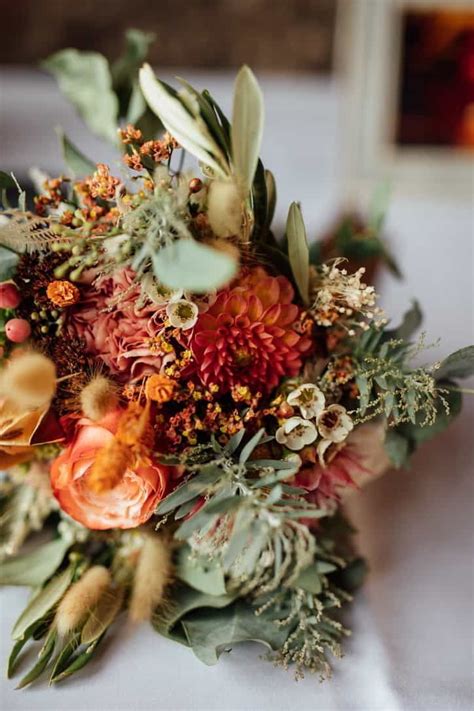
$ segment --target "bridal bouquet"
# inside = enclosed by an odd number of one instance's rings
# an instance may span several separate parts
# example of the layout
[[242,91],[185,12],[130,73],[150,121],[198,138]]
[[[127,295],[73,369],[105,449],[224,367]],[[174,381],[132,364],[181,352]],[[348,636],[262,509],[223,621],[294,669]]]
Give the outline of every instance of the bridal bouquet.
[[[300,205],[290,205],[284,237],[277,239],[271,228],[276,196],[274,177],[259,158],[263,126],[263,98],[253,73],[245,66],[237,75],[231,124],[211,95],[182,81],[177,90],[156,79],[149,65],[143,65],[135,87],[135,122],[123,123],[119,133],[123,154],[122,166],[93,165],[62,135],[70,177],[40,177],[41,189],[29,205],[12,175],[0,174],[5,209],[0,215],[1,272],[0,297],[0,468],[6,471],[1,482],[0,552],[2,584],[32,586],[32,597],[13,627],[8,673],[12,676],[21,665],[23,648],[37,646],[38,657],[18,683],[21,688],[45,674],[56,683],[83,668],[94,656],[111,625],[148,619],[159,634],[190,647],[203,663],[214,664],[222,652],[247,639],[264,643],[270,659],[301,677],[306,670],[328,676],[331,655],[340,655],[345,605],[364,576],[364,563],[355,553],[340,504],[347,493],[392,465],[403,466],[418,445],[442,430],[460,410],[461,396],[456,380],[473,372],[473,348],[466,348],[431,366],[411,363],[424,347],[424,337],[411,339],[422,318],[415,303],[397,328],[390,327],[361,268],[352,272],[340,256],[320,263],[309,249]],[[145,115],[161,121],[161,132],[150,138],[141,119]],[[193,170],[185,168],[184,153],[198,160]],[[61,55],[63,79],[71,56]],[[18,187],[17,207],[9,202]]]

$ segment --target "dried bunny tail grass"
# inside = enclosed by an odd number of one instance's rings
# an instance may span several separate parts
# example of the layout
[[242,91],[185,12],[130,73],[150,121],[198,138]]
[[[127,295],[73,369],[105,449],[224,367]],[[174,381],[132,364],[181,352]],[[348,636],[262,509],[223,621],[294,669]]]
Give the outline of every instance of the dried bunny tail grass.
[[168,541],[162,537],[148,535],[145,539],[136,568],[129,609],[129,616],[132,621],[137,623],[151,619],[153,613],[157,606],[163,602],[164,592],[172,577],[171,548]]
[[99,421],[109,412],[117,407],[118,401],[117,389],[114,383],[102,375],[96,374],[81,391],[79,396],[82,411],[86,417],[94,421]]
[[231,181],[225,181],[213,180],[209,186],[208,199],[208,217],[210,225],[214,233],[217,237],[224,238],[240,234],[242,223],[242,198],[239,189],[235,182]]
[[56,392],[56,369],[54,363],[49,358],[42,354],[31,351],[16,356],[10,359],[0,378],[0,396],[4,397],[15,407],[23,409],[34,409],[48,406]]
[[103,594],[108,588],[111,582],[111,576],[108,569],[100,565],[96,565],[88,569],[77,582],[71,586],[60,603],[56,612],[55,622],[59,635],[63,636],[78,626],[99,600]]
[[111,490],[119,484],[128,468],[132,464],[134,457],[130,447],[120,442],[114,437],[106,446],[99,450],[96,456],[88,477],[88,485],[93,492],[100,494]]

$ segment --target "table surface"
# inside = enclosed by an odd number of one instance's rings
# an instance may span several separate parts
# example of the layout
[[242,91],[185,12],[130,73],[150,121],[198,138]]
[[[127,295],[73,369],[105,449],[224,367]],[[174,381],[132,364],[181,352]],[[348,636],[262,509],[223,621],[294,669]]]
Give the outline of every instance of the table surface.
[[[349,502],[353,519],[360,531],[359,544],[371,567],[365,590],[358,594],[347,619],[354,633],[345,646],[345,658],[335,662],[333,680],[321,684],[311,676],[296,684],[292,676],[258,659],[262,650],[253,644],[238,646],[215,667],[204,667],[189,650],[159,637],[147,625],[137,629],[125,626],[113,631],[98,660],[92,662],[86,673],[57,688],[49,689],[47,683],[16,693],[11,682],[1,679],[0,698],[4,710],[126,710],[297,709],[385,711],[412,710],[466,711],[472,707],[473,514],[472,437],[474,402],[467,395],[463,416],[434,442],[417,452],[410,471],[393,472],[367,487]],[[395,192],[386,223],[392,246],[405,274],[402,283],[385,274],[380,285],[383,304],[396,321],[416,295],[426,312],[425,327],[433,341],[440,335],[442,344],[426,357],[437,359],[473,340],[473,205],[420,195],[412,197]],[[263,160],[275,173],[280,193],[276,221],[282,225],[290,200],[301,200],[310,236],[326,227],[342,202],[344,180],[342,140],[345,119],[342,93],[337,84],[310,78],[263,78],[267,112]],[[15,169],[20,176],[32,161],[53,172],[60,168],[52,127],[60,122],[90,156],[109,157],[97,141],[86,137],[80,124],[47,78],[13,71],[0,74],[2,169]],[[27,590],[10,588],[0,592],[1,620],[0,653],[2,670],[10,647],[9,632],[27,597]],[[229,75],[190,75],[196,85],[209,87],[227,108],[230,104],[231,82]]]

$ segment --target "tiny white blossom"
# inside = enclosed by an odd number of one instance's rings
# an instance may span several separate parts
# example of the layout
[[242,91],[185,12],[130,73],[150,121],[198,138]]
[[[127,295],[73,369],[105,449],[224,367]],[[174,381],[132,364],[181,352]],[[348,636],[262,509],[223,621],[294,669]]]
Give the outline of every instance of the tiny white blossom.
[[197,320],[199,312],[197,305],[190,301],[183,299],[169,302],[166,308],[166,312],[169,320],[172,326],[183,330],[187,330],[193,327]]
[[315,441],[317,437],[317,430],[313,423],[300,417],[291,417],[277,430],[276,435],[277,442],[284,445],[294,451],[299,450]]
[[331,442],[338,443],[342,442],[353,428],[353,424],[352,420],[343,406],[336,404],[332,404],[320,413],[316,422],[319,433],[323,439],[327,439]]
[[299,407],[302,416],[306,419],[316,418],[324,409],[325,405],[325,397],[322,391],[315,385],[310,383],[306,383],[297,388],[288,395],[287,400],[288,404],[293,407]]

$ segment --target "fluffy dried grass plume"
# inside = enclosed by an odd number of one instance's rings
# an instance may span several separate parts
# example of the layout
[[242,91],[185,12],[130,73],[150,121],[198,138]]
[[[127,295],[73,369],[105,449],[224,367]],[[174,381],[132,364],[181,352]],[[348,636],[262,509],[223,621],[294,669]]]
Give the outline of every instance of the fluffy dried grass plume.
[[44,355],[34,352],[24,352],[10,359],[0,378],[0,396],[5,398],[17,409],[35,409],[48,406],[56,392],[56,369],[54,363]]
[[95,375],[83,389],[80,393],[80,400],[82,411],[86,417],[94,421],[98,421],[107,415],[107,413],[116,408],[118,404],[117,390],[115,384],[102,375]]
[[102,566],[97,565],[88,569],[77,582],[72,585],[63,598],[58,607],[55,620],[58,633],[62,636],[73,630],[81,624],[87,615],[93,608],[108,588],[111,582],[111,577],[108,569]]
[[208,217],[210,225],[215,235],[222,238],[238,235],[240,234],[242,222],[242,200],[240,192],[236,184],[230,181],[223,181],[213,180],[209,186],[208,199]]
[[154,611],[163,601],[165,589],[170,582],[172,577],[171,550],[169,543],[165,538],[147,534],[138,561],[135,574],[129,609],[129,616],[132,621],[137,623],[150,619]]

